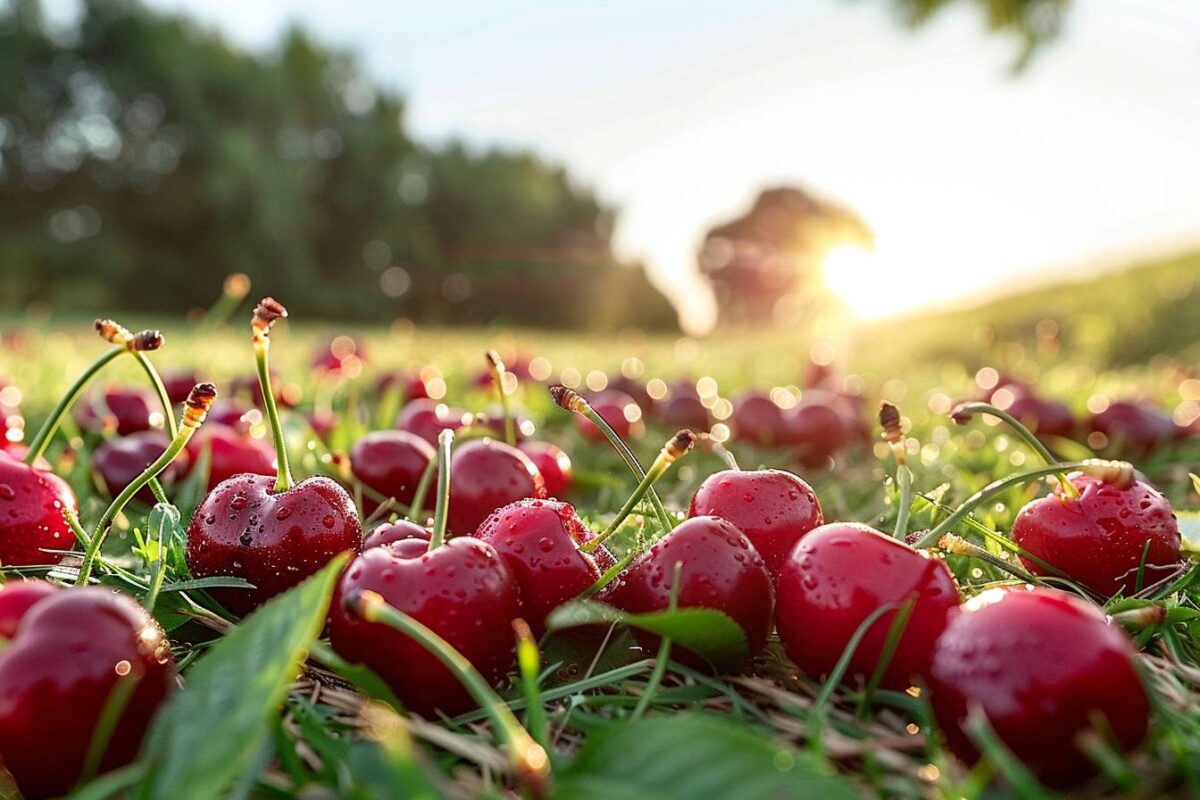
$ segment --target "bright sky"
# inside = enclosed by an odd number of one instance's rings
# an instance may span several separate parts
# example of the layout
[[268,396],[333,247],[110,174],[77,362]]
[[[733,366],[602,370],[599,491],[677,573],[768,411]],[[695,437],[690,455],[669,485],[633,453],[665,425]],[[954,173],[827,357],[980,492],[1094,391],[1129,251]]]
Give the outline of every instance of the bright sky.
[[701,331],[712,319],[711,301],[695,274],[694,255],[706,227],[742,212],[763,186],[793,182],[855,207],[877,232],[877,252],[869,258],[839,258],[830,282],[862,316],[876,316],[1051,279],[1069,271],[1200,241],[1200,4],[1192,0],[1073,0],[1064,37],[1037,56],[1025,75],[1010,75],[1018,45],[1006,37],[988,37],[974,3],[961,3],[915,34],[897,23],[890,0],[742,0],[720,4],[676,1],[403,0],[150,0],[151,6],[187,11],[252,48],[268,48],[287,24],[297,20],[324,41],[358,51],[373,78],[406,92],[417,136],[530,146],[565,165],[621,209],[617,238],[621,254],[646,260],[656,281],[674,297],[688,297],[687,325]]

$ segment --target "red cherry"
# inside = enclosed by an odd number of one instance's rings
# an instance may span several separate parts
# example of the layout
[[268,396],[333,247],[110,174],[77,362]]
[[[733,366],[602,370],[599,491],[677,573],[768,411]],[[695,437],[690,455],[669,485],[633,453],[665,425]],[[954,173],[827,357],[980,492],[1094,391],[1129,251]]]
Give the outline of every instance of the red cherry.
[[[1180,563],[1181,536],[1176,518],[1166,498],[1147,484],[1134,480],[1128,488],[1119,488],[1096,478],[1074,473],[1069,478],[1080,493],[1080,498],[1067,497],[1059,485],[1052,495],[1032,501],[1019,512],[1012,529],[1012,539],[1031,555],[1047,563],[1070,578],[1108,598],[1123,589],[1126,595],[1133,594],[1138,570],[1145,550],[1144,587],[1154,583],[1174,570]],[[1020,561],[1035,574],[1047,574],[1037,562],[1022,556]]]
[[711,419],[709,411],[703,404],[694,384],[689,381],[676,381],[669,386],[667,397],[656,405],[655,412],[659,420],[669,427],[686,428],[703,431],[710,427]]
[[627,377],[622,374],[609,379],[607,388],[623,392],[635,401],[645,414],[649,414],[655,410],[656,402],[649,394],[645,385],[641,381]]
[[356,377],[367,360],[365,351],[361,344],[346,336],[337,336],[316,353],[311,363],[314,368],[320,373],[351,377]]
[[63,556],[43,550],[70,550],[76,538],[63,517],[64,508],[78,514],[78,504],[74,493],[65,481],[50,471],[29,466],[5,453],[0,455],[0,563],[9,566],[45,565],[58,563]]
[[155,395],[147,390],[128,388],[113,387],[105,390],[102,398],[93,395],[83,399],[75,406],[74,417],[81,428],[91,431],[102,431],[106,425],[106,419],[115,422],[117,434],[123,436],[153,428],[155,419],[161,423],[161,408]]
[[270,444],[222,425],[214,425],[201,428],[186,445],[189,463],[193,467],[200,462],[203,451],[208,448],[210,454],[207,487],[210,491],[224,481],[241,474],[274,475],[276,471],[275,456]]
[[347,567],[337,586],[330,613],[329,631],[332,646],[343,658],[369,666],[386,682],[408,709],[429,717],[436,710],[453,715],[470,709],[476,705],[459,681],[428,651],[401,632],[357,618],[343,607],[346,598],[365,590],[376,592],[394,607],[426,625],[456,649],[488,680],[495,685],[513,665],[514,639],[510,623],[521,614],[518,588],[507,566],[491,546],[470,536],[447,541],[430,553],[427,542],[410,539],[366,550]]
[[803,401],[795,407],[784,412],[786,425],[785,442],[798,449],[801,463],[809,467],[826,467],[832,464],[832,459],[847,443],[849,435],[844,425],[842,417],[833,407],[810,401]]
[[547,497],[558,498],[564,497],[571,485],[573,473],[571,460],[565,452],[556,446],[545,442],[526,441],[518,443],[517,448],[531,460],[543,478]]
[[243,474],[232,477],[218,485],[198,506],[187,530],[187,563],[195,577],[232,576],[244,578],[257,588],[251,590],[229,589],[212,592],[232,612],[243,614],[312,575],[342,551],[359,550],[363,532],[352,500],[343,488],[326,477],[311,477],[296,484],[289,490],[273,493],[275,477]]
[[1071,438],[1076,433],[1077,423],[1070,409],[1061,403],[1041,398],[1028,391],[1014,392],[1013,400],[1003,409],[1036,434],[1064,438]]
[[526,499],[507,505],[491,514],[474,535],[491,545],[505,561],[520,590],[524,617],[538,637],[545,631],[545,619],[550,612],[567,601],[576,597],[600,579],[601,571],[593,557],[579,549],[579,545],[593,538],[571,505],[551,500]]
[[18,625],[26,614],[35,604],[57,592],[58,586],[42,580],[11,580],[0,585],[0,639],[9,640],[15,635]]
[[[409,432],[393,430],[371,432],[362,437],[350,450],[350,463],[353,474],[368,487],[383,496],[395,498],[398,503],[408,506],[413,502],[416,487],[424,470],[435,457],[435,451],[426,441]],[[364,495],[363,500],[365,514],[371,514],[378,507],[378,503]]]
[[[811,678],[822,679],[830,674],[862,622],[880,607],[900,604],[915,597],[911,615],[881,681],[881,686],[902,691],[928,672],[931,649],[960,602],[956,585],[945,563],[867,526],[854,523],[830,523],[816,529],[804,536],[790,553],[779,574],[776,621],[780,638],[790,658]],[[883,615],[868,630],[855,651],[844,680],[868,680],[878,664],[895,611]]]
[[[606,389],[587,398],[593,409],[617,434],[621,439],[626,441],[640,437],[644,431],[644,424],[641,419],[641,409],[633,398],[621,391],[614,389]],[[579,430],[589,441],[598,442],[606,440],[604,434],[591,422],[582,416],[576,416],[576,423]]]
[[[517,356],[510,361],[505,359],[505,371],[514,374],[519,380],[524,381],[533,378],[530,370],[531,360],[526,356]],[[485,389],[492,387],[494,381],[492,370],[488,368],[477,373],[473,381],[476,388]]]
[[1134,664],[1135,650],[1122,631],[1093,606],[1063,592],[1045,589],[1004,591],[996,589],[967,601],[938,641],[932,659],[929,688],[934,713],[952,751],[971,764],[979,754],[963,729],[969,707],[979,707],[998,736],[1039,780],[1052,787],[1064,788],[1092,776],[1098,770],[1076,746],[1074,737],[1091,728],[1094,715],[1102,715],[1124,749],[1134,748],[1146,736],[1150,705]]
[[185,401],[194,386],[205,380],[194,370],[167,373],[161,377],[169,399],[172,404],[177,405]]
[[1103,411],[1093,416],[1088,424],[1090,430],[1104,435],[1107,439],[1107,449],[1136,456],[1144,456],[1175,440],[1177,433],[1176,426],[1170,418],[1154,409],[1138,403],[1128,402],[1113,402]]
[[249,427],[245,416],[253,411],[261,422],[261,415],[257,410],[240,402],[231,400],[217,400],[210,411],[206,421],[206,429],[218,425],[230,427],[240,432]]
[[0,756],[24,797],[32,799],[65,795],[82,776],[85,758],[108,699],[120,681],[135,682],[99,763],[102,773],[132,762],[155,711],[175,685],[175,670],[168,641],[155,620],[132,599],[106,588],[87,587],[54,593],[36,603],[23,618],[12,639],[0,653]]
[[393,389],[398,390],[400,398],[406,402],[429,397],[428,389],[424,380],[420,375],[394,371],[380,374],[376,380],[375,389],[377,395],[381,395]]
[[429,399],[418,399],[407,404],[398,415],[395,428],[416,434],[432,446],[436,446],[438,435],[442,430],[456,430],[462,427],[465,414],[464,410],[451,408],[442,403]]
[[[771,626],[774,595],[769,570],[745,534],[728,521],[711,516],[689,518],[635,559],[605,596],[613,605],[635,614],[668,610],[677,563],[679,567],[678,608],[713,608],[727,615],[744,630],[751,656],[764,648]],[[657,647],[657,638],[635,630],[635,637],[648,649]],[[694,654],[675,647],[672,656],[696,663],[700,659]]]
[[772,573],[776,576],[796,542],[810,531],[824,523],[821,507],[812,487],[793,473],[779,470],[736,471],[726,470],[709,476],[696,490],[689,507],[688,517],[713,516],[728,520],[741,530],[752,543]]
[[451,500],[448,513],[448,528],[453,535],[468,536],[474,533],[482,522],[496,509],[523,498],[546,498],[546,493],[543,479],[533,462],[518,450],[498,441],[484,439],[467,442],[456,448],[451,459],[449,483]]
[[362,548],[364,550],[383,546],[407,539],[417,539],[428,543],[431,537],[430,531],[418,524],[410,521],[401,519],[393,523],[386,523],[377,526],[365,537]]
[[782,409],[766,395],[758,392],[748,391],[739,396],[734,403],[734,408],[730,421],[736,438],[763,447],[777,446],[786,442],[789,434],[789,428]]
[[[92,467],[110,496],[115,497],[131,483],[154,461],[166,450],[170,443],[169,437],[163,431],[149,430],[107,440],[98,445],[92,456]],[[186,450],[159,475],[159,480],[164,484],[170,484],[187,470],[188,456]],[[154,505],[157,501],[148,487],[135,494],[136,499],[148,505]]]

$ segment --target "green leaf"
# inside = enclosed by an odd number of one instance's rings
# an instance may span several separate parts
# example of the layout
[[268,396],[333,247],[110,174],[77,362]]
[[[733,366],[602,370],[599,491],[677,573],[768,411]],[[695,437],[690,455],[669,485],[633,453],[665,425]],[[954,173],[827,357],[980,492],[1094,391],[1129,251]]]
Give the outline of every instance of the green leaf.
[[551,613],[547,620],[547,627],[552,631],[585,625],[619,623],[661,636],[672,638],[672,642],[700,656],[717,668],[744,663],[749,654],[745,633],[739,625],[722,612],[704,608],[684,608],[668,611],[633,614],[596,601],[577,600],[565,604]]
[[736,796],[740,800],[848,800],[857,796],[851,784],[825,771],[812,756],[773,742],[737,723],[694,714],[680,714],[668,717],[650,717],[626,724],[615,724],[591,734],[574,762],[556,774],[555,797],[576,800],[628,800],[651,797],[661,800],[722,800]]
[[1200,511],[1192,510],[1176,511],[1181,538],[1181,547],[1185,552],[1200,554]]
[[341,555],[306,582],[271,600],[225,637],[187,673],[187,686],[172,697],[156,718],[144,749],[150,772],[138,792],[139,798],[170,797],[180,800],[200,800],[223,797],[228,787],[256,763],[256,758],[270,734],[272,720],[278,712],[308,650],[323,627],[333,586],[347,558]]

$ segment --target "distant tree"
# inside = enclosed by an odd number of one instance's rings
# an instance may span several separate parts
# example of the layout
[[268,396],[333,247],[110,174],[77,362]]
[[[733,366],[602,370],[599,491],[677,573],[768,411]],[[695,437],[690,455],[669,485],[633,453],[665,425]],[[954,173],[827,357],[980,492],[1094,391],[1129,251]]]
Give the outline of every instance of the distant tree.
[[[989,31],[1013,36],[1021,42],[1021,49],[1013,68],[1019,70],[1025,67],[1039,47],[1053,40],[1060,34],[1066,12],[1072,0],[968,0],[983,11]],[[925,24],[946,7],[961,0],[892,0],[906,23],[914,27]]]
[[831,250],[842,245],[873,246],[873,232],[853,211],[795,188],[772,188],[762,192],[745,215],[711,229],[706,236],[699,257],[700,272],[711,282],[724,322],[767,324],[778,320],[785,303],[794,312],[820,310],[829,298],[821,279],[822,262]]
[[[458,144],[431,149],[406,133],[403,99],[369,81],[350,55],[326,49],[297,28],[285,34],[275,53],[259,57],[239,50],[187,19],[149,11],[133,0],[89,0],[76,31],[51,30],[36,0],[16,0],[0,7],[0,269],[7,280],[0,307],[16,310],[35,300],[79,310],[185,310],[211,297],[228,272],[246,272],[260,288],[285,294],[294,311],[337,318],[494,321],[501,319],[528,324],[633,324],[635,318],[595,314],[597,292],[607,283],[630,295],[617,308],[632,308],[632,296],[655,291],[638,266],[618,263],[611,250],[612,212],[562,170],[523,152],[472,152]],[[648,327],[675,326],[675,315],[660,295],[653,313],[637,321]]]

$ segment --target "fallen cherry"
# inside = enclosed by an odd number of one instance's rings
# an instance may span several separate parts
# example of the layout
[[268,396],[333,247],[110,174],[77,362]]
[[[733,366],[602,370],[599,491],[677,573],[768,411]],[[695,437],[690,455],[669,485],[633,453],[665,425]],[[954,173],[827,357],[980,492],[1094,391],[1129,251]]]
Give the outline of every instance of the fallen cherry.
[[815,401],[803,400],[795,406],[783,412],[786,426],[783,443],[797,448],[800,461],[804,466],[815,468],[831,466],[833,457],[847,444],[849,437],[842,416],[835,408]]
[[395,427],[401,430],[408,431],[422,438],[432,446],[436,445],[438,436],[443,429],[456,431],[463,426],[466,412],[461,409],[451,408],[445,404],[431,399],[417,399],[406,404],[398,416]]
[[162,381],[170,402],[177,405],[185,400],[194,386],[202,380],[196,371],[192,370],[178,371],[164,374]]
[[933,711],[952,751],[969,764],[977,760],[980,754],[967,730],[971,724],[971,709],[975,707],[1001,740],[1042,783],[1055,788],[1065,788],[1096,774],[1097,767],[1077,746],[1077,738],[1100,722],[1102,735],[1110,734],[1127,750],[1140,744],[1148,728],[1149,702],[1135,666],[1135,650],[1125,634],[1095,607],[1062,591],[1040,589],[990,590],[966,602],[938,640],[932,656],[929,685]]
[[1103,449],[1133,456],[1144,456],[1177,439],[1177,430],[1173,421],[1153,408],[1135,402],[1113,402],[1104,410],[1094,415],[1089,422],[1089,429],[1095,433],[1102,434],[1105,442]]
[[711,421],[710,412],[704,405],[694,383],[687,381],[676,381],[669,385],[667,396],[656,404],[654,409],[656,417],[665,424],[674,427],[683,427],[704,431],[710,427]]
[[787,442],[790,434],[789,426],[782,409],[768,396],[759,392],[747,391],[740,395],[734,402],[733,412],[730,421],[735,437],[740,440],[762,447],[778,446]]
[[493,511],[514,501],[526,498],[546,498],[546,493],[543,479],[533,462],[516,448],[490,439],[468,441],[456,449],[450,462],[450,490],[453,501],[450,507],[448,522],[450,532],[456,536],[470,536]]
[[[92,456],[92,468],[110,496],[115,497],[168,448],[171,439],[162,431],[149,430],[107,440],[98,445]],[[165,484],[171,483],[187,470],[188,457],[186,451],[158,477]],[[135,498],[148,505],[154,505],[157,501],[151,490],[146,488],[136,494]]]
[[99,396],[88,397],[77,405],[74,416],[81,428],[96,432],[103,431],[110,423],[115,426],[115,431],[120,437],[161,426],[162,413],[158,408],[158,403],[153,393],[146,390],[134,388],[110,387]]
[[128,693],[96,766],[103,773],[132,762],[155,711],[175,686],[175,671],[169,643],[155,620],[135,601],[106,587],[86,587],[53,593],[31,605],[0,655],[0,756],[24,797],[31,799],[66,795],[82,777],[94,735],[105,716],[108,700],[121,687]]
[[[623,440],[640,437],[644,431],[641,408],[634,399],[624,392],[614,389],[606,389],[588,398],[591,407],[616,433]],[[587,440],[598,442],[605,438],[604,433],[590,421],[582,417],[577,417],[577,427]]]
[[516,447],[531,460],[542,476],[547,496],[553,498],[563,498],[571,486],[573,475],[572,463],[569,456],[560,448],[550,443],[534,441],[521,441]]
[[[393,430],[368,433],[356,442],[349,453],[351,470],[356,478],[380,496],[390,498],[405,506],[410,505],[423,472],[435,456],[434,449],[424,440],[414,434],[404,431]],[[369,515],[379,506],[375,499],[363,495],[364,512]]]
[[1066,438],[1072,437],[1077,429],[1077,422],[1071,411],[1064,404],[1037,396],[1031,391],[1012,391],[1012,399],[1001,406],[1010,415],[1025,425],[1034,433],[1039,435]]
[[78,506],[74,493],[66,482],[50,471],[30,466],[4,453],[0,455],[0,562],[7,566],[21,566],[55,564],[62,560],[62,554],[48,551],[71,549],[76,539],[64,517],[65,510],[78,514]]
[[363,550],[387,545],[409,539],[417,539],[428,542],[431,534],[428,529],[412,521],[403,519],[390,523],[386,523],[379,525],[369,532],[364,539],[362,547]]
[[945,563],[865,525],[854,523],[829,523],[806,534],[793,549],[778,573],[776,623],[782,644],[791,659],[809,676],[820,681],[831,673],[856,632],[871,614],[884,607],[894,607],[871,624],[852,655],[843,681],[869,680],[880,662],[892,623],[903,605],[908,604],[908,618],[879,685],[901,691],[927,675],[932,647],[960,602],[955,582]]
[[10,640],[15,635],[18,625],[25,615],[35,604],[57,592],[58,588],[55,584],[42,580],[10,580],[0,584],[0,640]]

